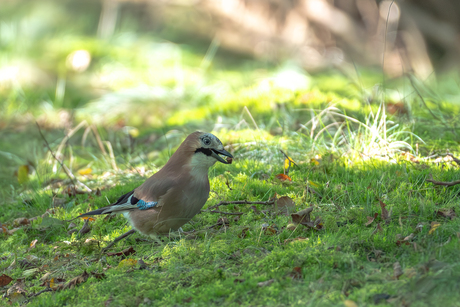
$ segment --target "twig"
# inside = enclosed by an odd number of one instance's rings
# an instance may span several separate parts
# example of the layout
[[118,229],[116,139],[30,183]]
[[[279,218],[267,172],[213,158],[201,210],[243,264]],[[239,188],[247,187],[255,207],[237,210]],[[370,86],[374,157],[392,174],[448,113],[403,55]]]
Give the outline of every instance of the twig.
[[36,122],[37,127],[39,132],[47,147],[50,153],[53,157],[61,166],[64,171],[74,185],[74,186],[78,184],[79,185],[85,188],[88,192],[92,192],[92,190],[84,184],[77,180],[76,178],[68,168],[64,165],[62,161],[57,158],[53,152],[49,144],[44,136],[38,123]]
[[137,231],[134,229],[132,229],[127,232],[116,238],[107,246],[102,250],[103,253],[107,252],[113,245],[119,241],[131,235]]
[[[58,147],[57,151],[56,152],[56,156],[60,156],[65,144],[70,138],[72,136],[82,127],[86,125],[87,125],[86,119],[79,124],[68,132],[66,136],[63,139]],[[56,172],[56,164],[54,164],[53,168],[53,172]]]
[[459,165],[460,167],[460,159],[456,158],[456,157],[449,153],[446,155],[449,156],[453,159],[453,161],[457,163],[457,165]]
[[430,182],[436,185],[449,186],[453,186],[459,184],[460,184],[460,180],[449,182],[445,182],[437,181],[430,179],[426,179],[427,182]]
[[47,289],[44,289],[34,294],[32,294],[28,297],[31,298],[36,297],[41,294],[46,292],[50,292],[54,290],[50,288],[45,288]]
[[255,204],[270,205],[274,204],[275,200],[273,199],[271,199],[267,201],[249,201],[245,200],[233,201],[221,201],[217,204],[208,208],[208,210],[202,212],[207,212],[219,207],[223,205],[238,204]]
[[95,137],[99,147],[101,151],[104,155],[107,155],[107,152],[106,152],[104,147],[100,136],[98,132],[97,128],[94,124],[90,126],[93,133]]
[[241,212],[224,212],[216,210],[211,210],[213,211],[204,211],[206,212],[215,213],[227,215],[242,215],[245,213]]

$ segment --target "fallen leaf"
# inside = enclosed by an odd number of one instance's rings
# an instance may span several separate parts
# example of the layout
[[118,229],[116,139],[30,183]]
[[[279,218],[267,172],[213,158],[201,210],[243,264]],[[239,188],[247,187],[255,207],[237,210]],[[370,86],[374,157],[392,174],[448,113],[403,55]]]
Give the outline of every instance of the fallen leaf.
[[390,217],[390,215],[388,211],[385,207],[386,207],[386,204],[384,203],[380,200],[379,200],[381,208],[381,216],[383,220],[388,222],[388,221]]
[[302,277],[302,271],[301,267],[294,267],[292,272],[288,275],[293,279],[301,279]]
[[137,260],[129,258],[128,259],[124,259],[118,264],[118,268],[127,268],[135,266],[137,264]]
[[107,253],[107,256],[127,256],[136,253],[136,252],[132,246],[129,246],[131,247],[125,249],[120,252]]
[[277,227],[273,225],[271,226],[265,226],[264,225],[265,225],[267,224],[262,225],[264,226],[261,228],[263,228],[265,234],[269,235],[273,235],[277,233],[277,229],[274,227]]
[[365,223],[365,226],[368,226],[377,218],[378,214],[379,213],[375,213],[374,216],[375,217],[371,217],[367,216],[368,221]]
[[292,158],[288,156],[287,155],[284,161],[284,169],[287,170],[288,170],[295,165],[296,165],[296,164]]
[[0,277],[0,287],[3,287],[9,284],[13,279],[9,276],[5,274],[2,274]]
[[92,169],[90,168],[86,168],[84,169],[80,169],[78,172],[78,174],[82,175],[82,176],[91,174],[92,173]]
[[286,215],[290,213],[291,210],[295,209],[295,202],[288,196],[283,196],[278,199],[277,199],[275,203],[275,207],[281,212]]
[[63,288],[65,285],[65,279],[57,278],[51,278],[51,280],[47,283],[46,283],[51,289],[56,290]]
[[350,300],[346,300],[343,302],[346,307],[358,307],[358,306],[354,301]]
[[[106,278],[106,275],[103,273],[91,272],[91,275],[96,278],[96,279],[101,280]],[[141,259],[140,261],[142,261]]]
[[[307,208],[302,210],[295,213],[291,214],[292,222],[296,224],[300,224],[309,226],[311,227],[315,226],[313,222],[312,224],[310,218],[310,213],[313,211],[314,207],[309,207]],[[308,224],[311,223],[311,225],[311,226]]]
[[394,276],[397,279],[399,279],[400,276],[404,274],[403,273],[399,262],[396,262],[393,264]]
[[441,224],[441,223],[433,221],[432,223],[431,221],[431,229],[430,227],[429,233],[430,235],[434,233],[434,232]]
[[414,233],[411,233],[409,236],[405,237],[403,241],[409,241],[413,239],[414,237]]
[[60,285],[58,288],[60,290],[67,289],[71,289],[78,285],[79,284],[86,282],[90,275],[85,271],[82,274],[74,278],[67,283],[65,284]]
[[381,223],[378,223],[376,228],[373,232],[372,235],[376,234],[378,232],[383,233],[383,230],[380,224]]
[[39,241],[36,239],[34,240],[30,243],[29,251],[30,250],[36,247],[36,243]]
[[388,102],[386,108],[387,106],[387,111],[388,113],[393,115],[397,113],[401,115],[403,114],[407,114],[408,112],[408,111],[403,102],[398,102],[394,103]]
[[307,184],[316,188],[321,188],[321,184],[314,182],[309,180],[308,182],[307,180]]
[[6,297],[10,300],[11,303],[20,303],[24,301],[27,297],[27,291],[23,289],[25,288],[24,279],[17,279],[16,283],[14,284],[7,290],[6,295],[3,296]]
[[19,184],[23,184],[29,180],[29,166],[27,165],[23,165],[19,167],[17,173],[18,182]]
[[305,242],[309,240],[308,238],[302,237],[296,237],[298,238],[289,239],[285,239],[283,243],[285,244],[289,243],[298,242]]
[[[47,282],[45,281],[48,280],[51,275],[51,274],[52,273],[48,272],[40,278],[39,281],[43,282]],[[41,286],[43,286],[42,284]]]
[[240,234],[237,236],[240,238],[245,238],[247,235],[247,231],[250,229],[247,227],[245,228],[244,228]]
[[275,279],[271,279],[266,281],[260,282],[257,284],[260,288],[261,287],[267,286],[273,283],[274,281],[275,283]]
[[29,225],[30,223],[30,221],[26,218],[18,218],[14,220],[13,223],[14,226],[22,226]]
[[406,278],[411,278],[417,275],[417,270],[413,268],[408,268],[404,270],[404,274],[408,277]]
[[280,180],[280,181],[284,181],[289,180],[287,181],[292,181],[292,179],[288,176],[284,174],[279,174],[274,177]]
[[436,212],[436,215],[445,218],[454,219],[456,216],[454,209],[450,208],[452,209],[441,209]]

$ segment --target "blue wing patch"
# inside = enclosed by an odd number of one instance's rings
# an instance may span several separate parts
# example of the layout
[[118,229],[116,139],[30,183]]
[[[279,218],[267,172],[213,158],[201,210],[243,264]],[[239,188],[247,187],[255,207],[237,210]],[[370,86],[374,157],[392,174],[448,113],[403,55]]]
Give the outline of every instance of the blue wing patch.
[[146,210],[154,207],[159,203],[157,202],[152,201],[150,202],[146,202],[143,200],[139,200],[137,203],[137,208],[138,206],[139,210]]

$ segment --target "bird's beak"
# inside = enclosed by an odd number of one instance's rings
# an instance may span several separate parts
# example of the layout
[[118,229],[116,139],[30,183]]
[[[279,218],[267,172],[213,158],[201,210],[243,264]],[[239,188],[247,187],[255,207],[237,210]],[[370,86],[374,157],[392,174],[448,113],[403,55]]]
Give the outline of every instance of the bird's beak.
[[211,149],[211,156],[212,156],[217,160],[222,163],[226,164],[230,164],[232,162],[230,162],[226,159],[222,158],[220,155],[232,158],[233,160],[233,156],[227,151],[223,149],[221,150],[215,149]]

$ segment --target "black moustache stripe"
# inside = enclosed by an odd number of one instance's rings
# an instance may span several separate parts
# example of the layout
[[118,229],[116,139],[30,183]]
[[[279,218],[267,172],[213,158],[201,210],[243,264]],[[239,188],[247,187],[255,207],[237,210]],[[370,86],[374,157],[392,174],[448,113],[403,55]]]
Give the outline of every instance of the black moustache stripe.
[[201,147],[202,148],[197,148],[195,152],[196,153],[201,152],[208,156],[211,156],[212,155],[212,151],[210,149]]

